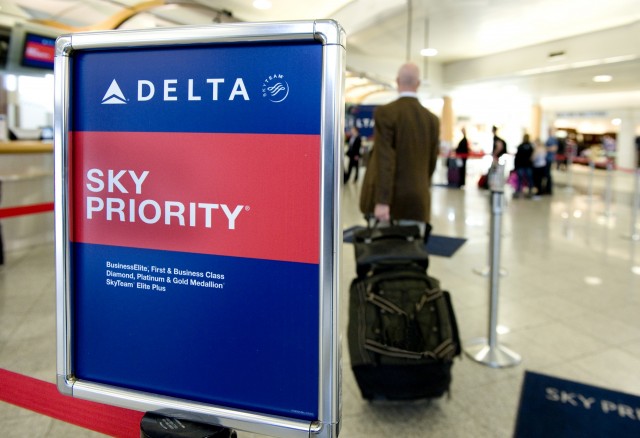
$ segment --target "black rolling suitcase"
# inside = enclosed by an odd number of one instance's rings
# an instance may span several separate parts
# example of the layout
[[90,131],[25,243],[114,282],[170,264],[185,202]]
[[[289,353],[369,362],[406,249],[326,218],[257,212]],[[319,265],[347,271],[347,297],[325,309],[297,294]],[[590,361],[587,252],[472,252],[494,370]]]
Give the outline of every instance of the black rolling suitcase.
[[425,274],[428,257],[422,240],[414,227],[393,227],[367,229],[355,236],[356,256],[358,275],[351,283],[348,331],[348,340],[352,369],[363,397],[367,399],[409,400],[442,396],[450,387],[453,358],[461,353],[458,331],[449,293],[441,289],[438,280]]
[[447,158],[447,168],[448,166],[447,172],[448,186],[453,187],[461,187],[462,179],[462,169],[461,160],[454,158]]

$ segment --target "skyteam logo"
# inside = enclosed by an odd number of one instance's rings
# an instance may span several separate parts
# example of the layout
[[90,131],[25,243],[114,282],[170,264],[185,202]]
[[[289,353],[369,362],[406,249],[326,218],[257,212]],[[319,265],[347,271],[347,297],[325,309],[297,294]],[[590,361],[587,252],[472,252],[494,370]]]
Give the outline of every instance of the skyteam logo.
[[124,95],[115,79],[114,78],[111,84],[105,94],[102,100],[101,104],[126,104],[127,100]]
[[263,97],[268,98],[272,102],[279,103],[285,100],[288,96],[290,90],[287,82],[282,74],[276,74],[268,76],[263,82],[262,89]]

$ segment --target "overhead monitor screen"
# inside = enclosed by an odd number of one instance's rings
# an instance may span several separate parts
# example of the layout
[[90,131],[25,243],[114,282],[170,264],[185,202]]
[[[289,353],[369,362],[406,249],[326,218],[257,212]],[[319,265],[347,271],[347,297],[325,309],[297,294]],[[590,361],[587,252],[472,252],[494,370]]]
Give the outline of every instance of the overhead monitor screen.
[[26,67],[49,69],[53,70],[54,66],[55,44],[55,38],[31,33],[26,33],[24,48],[22,59],[22,65]]

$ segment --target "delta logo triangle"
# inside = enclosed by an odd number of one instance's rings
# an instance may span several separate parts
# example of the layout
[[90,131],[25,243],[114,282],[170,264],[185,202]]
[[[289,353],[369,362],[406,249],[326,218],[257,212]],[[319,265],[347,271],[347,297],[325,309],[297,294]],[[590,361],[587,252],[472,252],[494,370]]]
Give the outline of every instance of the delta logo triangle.
[[126,104],[127,100],[121,90],[115,78],[110,85],[103,98],[101,104]]

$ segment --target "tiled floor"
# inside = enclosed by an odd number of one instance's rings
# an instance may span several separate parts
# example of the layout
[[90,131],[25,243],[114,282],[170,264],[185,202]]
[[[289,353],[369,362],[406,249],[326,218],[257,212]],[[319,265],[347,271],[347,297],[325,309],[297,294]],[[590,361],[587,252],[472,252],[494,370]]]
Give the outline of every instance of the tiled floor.
[[[506,272],[499,282],[499,324],[506,333],[499,335],[499,342],[523,356],[520,366],[496,369],[477,363],[465,356],[455,362],[451,398],[409,403],[362,401],[349,367],[347,350],[344,365],[342,438],[408,437],[507,437],[512,436],[524,370],[529,370],[640,395],[640,243],[630,239],[634,175],[617,171],[608,182],[607,172],[576,165],[571,173],[555,172],[556,187],[553,196],[539,199],[511,199],[511,190],[506,190],[501,235],[501,266]],[[53,246],[49,245],[7,254],[7,264],[0,269],[0,367],[52,382],[55,375],[55,322]],[[488,335],[489,279],[476,273],[488,265],[490,209],[489,194],[474,187],[482,164],[469,165],[468,188],[461,190],[433,187],[433,233],[469,239],[452,258],[431,257],[429,271],[452,293],[463,342]],[[4,403],[0,403],[1,437],[68,437],[101,436],[94,433]],[[357,208],[360,185],[349,182],[343,189],[343,228],[363,223]],[[342,305],[342,330],[346,331],[348,285],[354,273],[353,247],[345,243],[343,254]],[[443,182],[444,169],[438,170],[434,181]],[[240,432],[241,438],[253,435]]]

